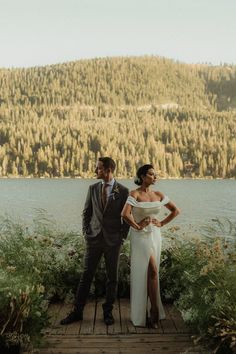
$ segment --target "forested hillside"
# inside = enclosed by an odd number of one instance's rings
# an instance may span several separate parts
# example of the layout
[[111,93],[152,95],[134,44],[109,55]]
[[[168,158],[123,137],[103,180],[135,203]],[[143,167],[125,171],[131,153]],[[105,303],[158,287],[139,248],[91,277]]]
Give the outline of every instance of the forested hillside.
[[137,167],[143,163],[152,162],[162,177],[181,177],[185,176],[198,177],[236,177],[236,66],[215,67],[203,65],[188,65],[157,57],[126,57],[86,60],[50,66],[25,69],[0,69],[0,176],[93,176],[94,162],[99,155],[112,155],[117,162],[117,174],[122,177],[133,176]]

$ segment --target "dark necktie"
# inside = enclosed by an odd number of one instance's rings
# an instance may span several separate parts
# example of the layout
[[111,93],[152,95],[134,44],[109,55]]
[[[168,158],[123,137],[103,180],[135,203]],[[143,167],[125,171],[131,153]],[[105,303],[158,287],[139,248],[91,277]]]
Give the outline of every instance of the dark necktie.
[[105,208],[107,201],[107,188],[109,185],[110,184],[103,183],[102,188],[102,204],[103,208]]

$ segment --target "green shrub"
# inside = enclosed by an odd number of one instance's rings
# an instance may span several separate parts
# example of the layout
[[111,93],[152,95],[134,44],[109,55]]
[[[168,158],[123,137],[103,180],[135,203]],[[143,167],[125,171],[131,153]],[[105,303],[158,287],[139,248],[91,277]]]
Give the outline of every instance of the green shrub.
[[40,218],[34,225],[34,229],[29,229],[22,224],[6,218],[1,220],[0,227],[0,336],[0,342],[4,343],[15,344],[20,344],[25,347],[31,343],[35,343],[40,340],[42,329],[46,327],[48,323],[46,312],[48,301],[55,297],[63,300],[68,293],[69,295],[73,286],[78,282],[81,266],[81,260],[83,252],[83,240],[76,234],[70,232],[66,233],[59,233],[48,221],[43,224]]
[[11,345],[20,345],[27,348],[31,342],[38,342],[41,336],[41,331],[48,323],[47,309],[48,305],[43,296],[44,288],[41,284],[32,284],[32,279],[28,276],[18,274],[14,275],[15,267],[8,266],[5,270],[1,269],[0,272],[0,337],[2,342]]
[[84,248],[84,243],[83,238],[76,233],[72,232],[63,232],[59,230],[50,222],[45,218],[44,224],[40,218],[35,221],[32,229],[27,228],[24,224],[16,223],[8,219],[3,219],[1,223],[0,232],[0,262],[3,268],[12,267],[15,269],[15,274],[28,275],[30,270],[30,277],[34,283],[41,282],[45,288],[45,293],[48,299],[55,297],[60,299],[64,299],[66,295],[78,282],[82,267]]
[[208,343],[214,343],[217,347],[216,351],[220,352],[226,348],[235,348],[236,328],[236,276],[235,267],[236,261],[235,238],[235,227],[231,227],[231,237],[225,236],[222,229],[222,235],[218,232],[216,238],[216,229],[211,227],[207,233],[214,231],[211,238],[196,238],[184,237],[177,233],[167,233],[167,237],[171,238],[171,246],[163,252],[163,260],[161,270],[161,277],[163,289],[163,295],[170,299],[174,300],[181,312],[184,320],[192,327],[195,332],[200,334],[199,338],[207,340]]

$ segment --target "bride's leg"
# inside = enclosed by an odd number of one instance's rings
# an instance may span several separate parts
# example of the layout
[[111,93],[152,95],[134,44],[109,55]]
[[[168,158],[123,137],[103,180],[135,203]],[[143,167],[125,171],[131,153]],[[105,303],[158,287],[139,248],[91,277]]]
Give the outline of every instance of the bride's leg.
[[151,322],[152,322],[156,324],[158,323],[158,309],[157,300],[158,280],[158,272],[156,263],[153,255],[152,254],[149,261],[148,270],[148,294],[151,304]]
[[155,260],[153,256],[151,256],[149,261],[148,272],[148,294],[151,304],[152,309],[158,311],[157,300],[157,289],[158,285],[157,272],[157,268]]

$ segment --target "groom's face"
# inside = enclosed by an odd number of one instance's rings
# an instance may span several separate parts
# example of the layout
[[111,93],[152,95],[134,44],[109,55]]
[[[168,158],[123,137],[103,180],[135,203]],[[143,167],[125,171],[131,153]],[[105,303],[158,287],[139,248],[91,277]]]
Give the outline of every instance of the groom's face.
[[102,161],[97,161],[96,166],[95,172],[96,174],[98,179],[105,179],[109,173],[110,169],[105,169]]

